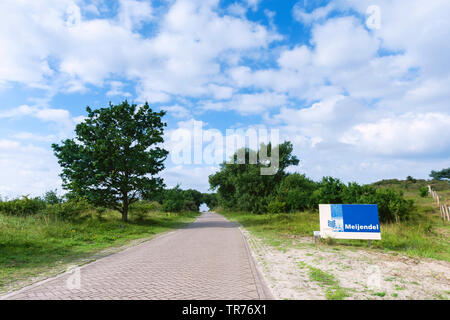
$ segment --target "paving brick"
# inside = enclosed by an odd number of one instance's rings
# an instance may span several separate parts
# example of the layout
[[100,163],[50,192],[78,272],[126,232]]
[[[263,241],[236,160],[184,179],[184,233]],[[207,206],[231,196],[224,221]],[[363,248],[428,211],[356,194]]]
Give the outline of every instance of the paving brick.
[[226,220],[223,216],[213,213],[204,213],[195,222],[184,228],[143,243],[84,266],[80,268],[80,289],[67,287],[67,279],[75,274],[66,274],[51,279],[40,284],[28,287],[3,297],[7,299],[146,299],[265,299],[272,298],[256,272],[246,244],[238,226]]

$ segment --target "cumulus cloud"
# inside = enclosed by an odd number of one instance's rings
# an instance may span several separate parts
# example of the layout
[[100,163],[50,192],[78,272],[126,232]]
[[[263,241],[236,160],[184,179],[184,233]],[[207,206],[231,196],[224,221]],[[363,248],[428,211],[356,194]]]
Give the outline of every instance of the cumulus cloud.
[[[399,177],[408,170],[424,175],[432,167],[443,167],[450,157],[444,150],[450,150],[448,108],[450,80],[450,29],[448,1],[431,0],[424,6],[421,0],[377,1],[381,15],[381,28],[372,29],[365,25],[366,11],[372,0],[339,0],[320,6],[320,2],[300,2],[292,8],[292,16],[308,36],[296,42],[277,32],[274,16],[260,1],[245,1],[233,3],[224,9],[218,0],[179,0],[164,2],[160,8],[153,8],[151,1],[121,0],[113,10],[102,0],[51,0],[21,1],[5,0],[0,3],[0,26],[0,48],[9,48],[0,52],[0,87],[3,93],[22,85],[48,91],[48,95],[85,93],[102,88],[108,97],[133,97],[139,102],[163,103],[170,115],[181,120],[203,115],[218,119],[231,110],[238,126],[260,124],[280,127],[283,137],[294,142],[300,156],[303,160],[301,169],[317,176],[328,174],[345,177]],[[3,107],[0,111],[0,120],[31,117],[43,124],[51,124],[58,131],[41,134],[21,129],[8,135],[1,143],[13,150],[27,147],[23,141],[45,142],[55,136],[67,135],[83,117],[75,117],[67,110],[51,104],[51,98],[47,98],[47,103],[34,106],[25,100],[20,106]],[[251,21],[252,11],[264,10],[268,21]],[[193,121],[179,121],[175,127],[190,130]],[[21,158],[21,152],[4,150],[3,158],[9,153]],[[186,167],[178,167],[171,172],[182,175]],[[145,33],[142,28],[150,25]]]
[[432,157],[435,156],[450,156],[450,131],[448,127],[450,123],[450,116],[446,114],[434,113],[417,114],[407,113],[397,117],[387,118],[383,118],[377,121],[369,123],[361,123],[356,125],[341,138],[341,142],[355,145],[366,150],[371,153],[376,153],[393,156],[408,156],[415,155]]
[[25,116],[32,116],[44,121],[54,122],[59,123],[63,123],[67,124],[77,122],[71,116],[68,110],[64,109],[48,108],[44,108],[33,106],[23,105],[16,108],[0,112],[0,118],[15,118]]
[[308,13],[301,2],[299,2],[294,5],[292,14],[293,14],[294,19],[298,21],[307,25],[324,19],[335,9],[335,3],[330,3],[323,7],[320,7]]
[[287,95],[275,93],[274,92],[266,91],[265,92],[248,94],[235,94],[232,99],[222,102],[205,102],[202,107],[204,110],[227,111],[233,110],[243,115],[255,114],[259,114],[261,115],[273,108],[280,107],[287,104]]
[[178,105],[174,105],[170,106],[165,106],[161,107],[161,109],[169,112],[173,117],[178,118],[185,118],[190,116],[190,111],[185,107]]
[[350,17],[339,18],[331,19],[322,25],[315,26],[313,30],[312,42],[315,46],[315,52],[314,59],[315,65],[321,67],[342,68],[357,67],[362,63],[366,63],[376,55],[379,46],[379,42],[376,38],[372,37],[356,18]]
[[58,175],[60,171],[57,161],[50,150],[34,146],[31,144],[23,143],[13,140],[0,139],[0,168],[9,168],[6,170],[0,170],[0,179],[3,183],[0,184],[0,196],[14,197],[24,195],[41,196],[45,191],[53,189],[61,189],[61,181]]
[[177,166],[169,167],[162,172],[161,176],[164,180],[166,185],[170,188],[171,187],[175,187],[178,183],[182,189],[187,189],[191,188],[196,189],[202,192],[211,192],[209,189],[208,177],[220,169],[216,166],[197,166],[179,165]]
[[[277,39],[277,35],[262,25],[243,18],[217,14],[218,1],[195,1],[179,0],[170,4],[166,14],[155,22],[152,9],[147,1],[121,0],[117,17],[86,19],[81,13],[79,3],[71,0],[55,1],[38,1],[27,3],[7,0],[0,5],[1,12],[9,12],[0,23],[0,28],[7,31],[14,27],[14,32],[1,32],[0,37],[0,46],[10,49],[0,53],[0,57],[3,62],[0,66],[0,81],[14,81],[36,86],[43,86],[52,78],[65,77],[65,83],[74,84],[65,88],[71,92],[85,90],[85,83],[103,87],[105,80],[113,75],[125,77],[138,82],[138,90],[141,100],[168,101],[171,95],[181,95],[195,96],[209,94],[218,94],[216,90],[209,91],[206,86],[214,78],[219,78],[220,64],[224,61],[222,56],[225,52],[232,53],[238,57],[245,56],[246,52],[266,48],[268,44]],[[144,37],[136,30],[142,22],[150,22],[155,23],[156,33],[151,37]],[[249,6],[255,7],[258,2],[252,1]]]

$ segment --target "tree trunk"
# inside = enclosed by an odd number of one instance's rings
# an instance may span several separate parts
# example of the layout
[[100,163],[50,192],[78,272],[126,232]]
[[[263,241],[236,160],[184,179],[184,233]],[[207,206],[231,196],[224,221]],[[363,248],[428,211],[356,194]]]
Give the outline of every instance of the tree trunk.
[[128,198],[126,197],[124,197],[123,202],[122,219],[123,222],[127,222],[128,220]]

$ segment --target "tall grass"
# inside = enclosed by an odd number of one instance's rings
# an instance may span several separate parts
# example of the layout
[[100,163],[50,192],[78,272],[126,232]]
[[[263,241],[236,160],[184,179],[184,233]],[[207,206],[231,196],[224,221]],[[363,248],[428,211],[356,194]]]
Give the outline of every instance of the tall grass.
[[87,210],[76,219],[64,219],[46,212],[26,216],[8,215],[0,214],[0,292],[5,291],[9,285],[52,270],[56,267],[65,265],[69,263],[76,263],[82,259],[87,258],[99,251],[112,246],[119,246],[130,240],[150,237],[156,234],[178,227],[193,220],[197,213],[191,212],[177,213],[149,212],[138,217],[131,216],[128,223],[122,222],[120,213],[107,209],[102,215],[98,215],[95,210]]

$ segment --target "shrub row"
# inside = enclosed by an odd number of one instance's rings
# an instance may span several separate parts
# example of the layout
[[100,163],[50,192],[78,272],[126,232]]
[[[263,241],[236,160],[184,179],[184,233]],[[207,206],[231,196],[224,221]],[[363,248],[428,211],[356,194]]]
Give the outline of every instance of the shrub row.
[[15,199],[7,201],[0,201],[0,212],[7,214],[13,215],[24,216],[33,215],[46,208],[46,202],[39,198],[29,198],[25,196],[20,199]]
[[404,199],[402,192],[387,188],[377,188],[367,185],[361,185],[354,183],[344,184],[338,179],[330,177],[325,177],[318,183],[314,182],[303,175],[297,174],[289,174],[280,185],[273,198],[269,203],[267,208],[269,212],[273,213],[278,212],[286,212],[302,211],[308,209],[317,210],[319,203],[344,204],[377,204],[381,222],[390,222],[410,219],[414,211],[413,201]]
[[39,213],[50,215],[65,219],[71,219],[79,216],[84,212],[92,208],[86,201],[79,199],[75,199],[64,202],[53,202],[49,203],[43,199],[38,197],[34,198],[29,198],[25,196],[23,198],[6,201],[0,201],[0,213],[6,214],[8,215],[23,216],[35,215]]

